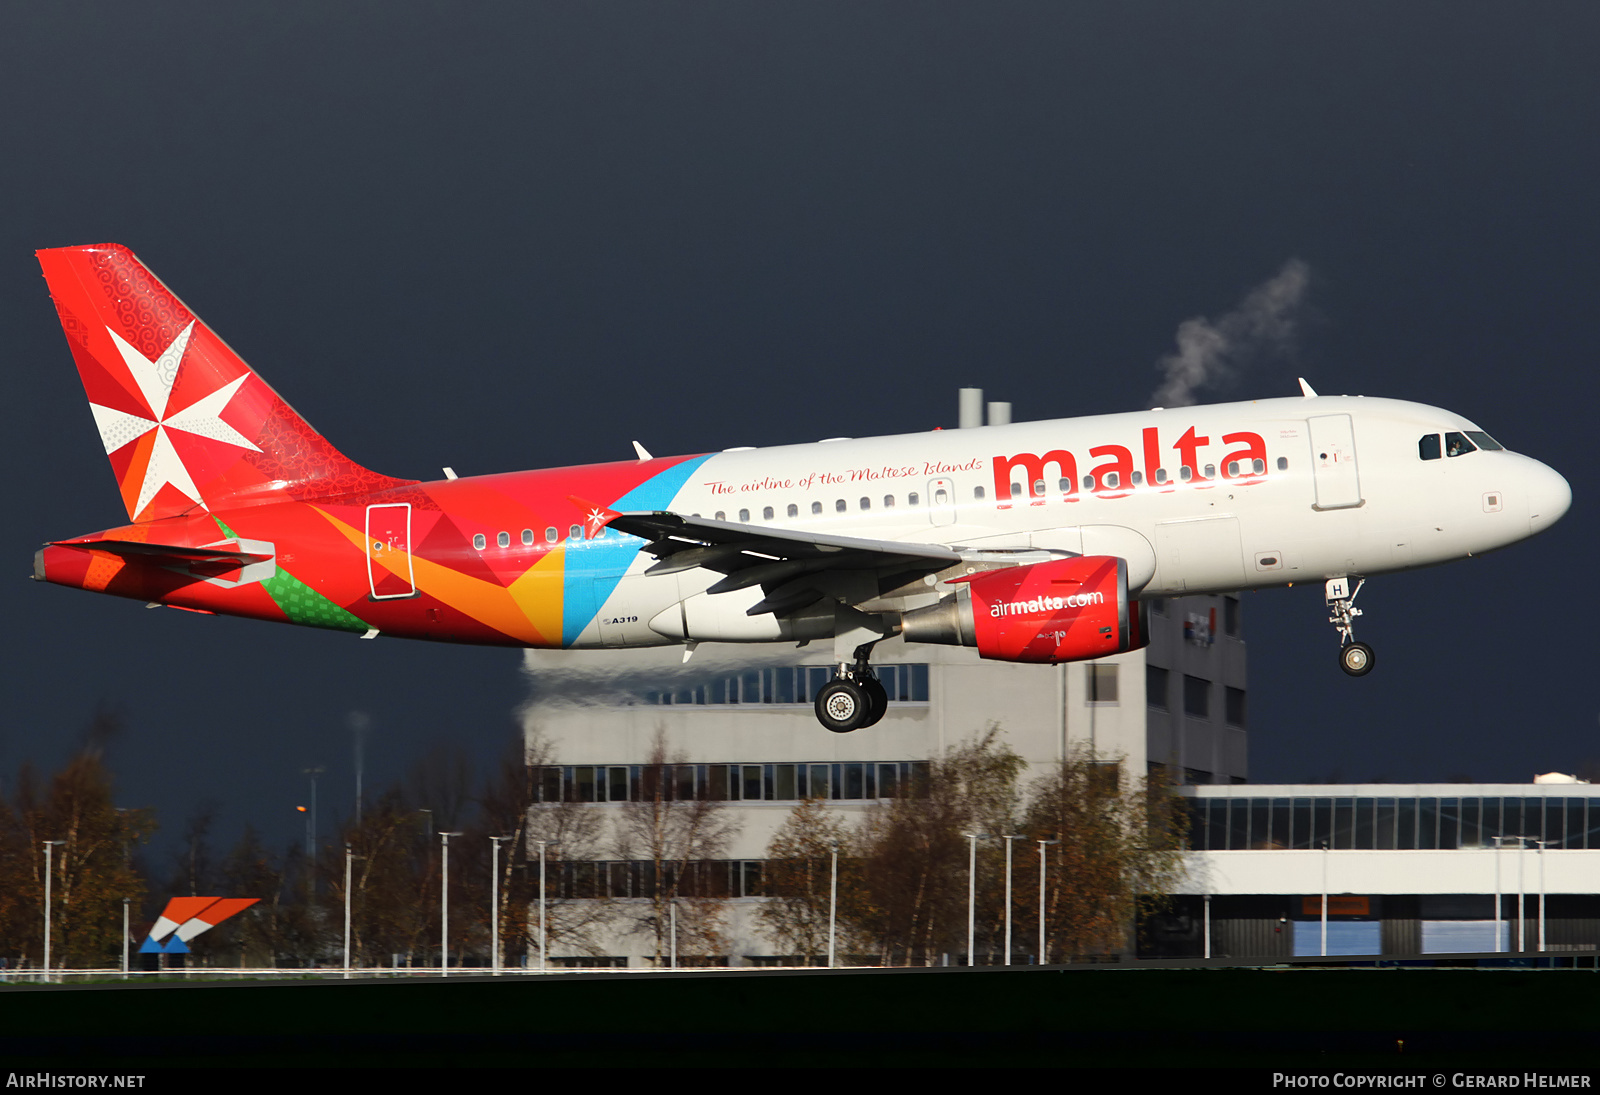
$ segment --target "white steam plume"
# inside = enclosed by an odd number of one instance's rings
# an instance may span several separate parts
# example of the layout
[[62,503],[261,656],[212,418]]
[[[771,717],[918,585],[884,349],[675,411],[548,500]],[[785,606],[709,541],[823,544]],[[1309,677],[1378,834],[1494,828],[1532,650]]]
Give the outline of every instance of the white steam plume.
[[1152,406],[1173,407],[1195,404],[1197,389],[1213,388],[1234,378],[1251,360],[1268,353],[1292,351],[1310,268],[1300,259],[1290,259],[1275,276],[1250,291],[1235,309],[1213,321],[1203,317],[1193,317],[1181,323],[1176,334],[1177,350],[1161,360],[1157,367],[1164,379],[1152,397]]

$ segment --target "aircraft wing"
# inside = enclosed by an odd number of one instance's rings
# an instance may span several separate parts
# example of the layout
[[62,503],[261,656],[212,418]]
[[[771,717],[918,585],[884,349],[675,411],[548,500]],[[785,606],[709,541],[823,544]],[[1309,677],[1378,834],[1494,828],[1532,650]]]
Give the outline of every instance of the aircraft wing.
[[838,571],[871,571],[880,574],[880,583],[898,584],[954,566],[963,558],[957,551],[941,545],[878,540],[734,523],[659,511],[620,513],[606,521],[606,526],[648,541],[644,550],[660,560],[645,573],[661,575],[702,567],[728,575],[710,587],[707,593],[722,593],[760,584],[767,596],[748,613],[773,612],[780,615],[799,611],[824,596],[812,583],[798,580]]

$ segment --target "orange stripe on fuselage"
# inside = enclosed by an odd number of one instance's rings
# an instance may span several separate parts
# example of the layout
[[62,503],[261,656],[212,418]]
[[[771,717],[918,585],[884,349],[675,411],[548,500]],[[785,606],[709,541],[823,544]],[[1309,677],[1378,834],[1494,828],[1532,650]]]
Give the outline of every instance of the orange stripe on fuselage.
[[[556,561],[554,575],[550,574],[546,564],[556,552],[551,552],[518,580],[515,586],[532,583],[515,594],[504,587],[469,576],[416,555],[411,555],[417,587],[447,606],[490,628],[529,646],[559,645],[561,611],[560,590],[560,562]],[[318,506],[311,506],[358,549],[364,558],[368,555],[364,532],[355,528]],[[409,577],[383,558],[380,564],[403,579]],[[553,612],[548,605],[552,591],[555,595]],[[554,619],[554,625],[540,626],[540,621]],[[554,643],[545,637],[551,633],[558,637]]]

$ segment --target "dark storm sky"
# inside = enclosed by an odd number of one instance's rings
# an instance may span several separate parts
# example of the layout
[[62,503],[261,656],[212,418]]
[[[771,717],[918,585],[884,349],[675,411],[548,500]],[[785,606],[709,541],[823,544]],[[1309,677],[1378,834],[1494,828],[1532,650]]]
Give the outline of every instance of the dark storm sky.
[[1298,373],[1325,392],[1395,396],[1451,407],[1573,482],[1574,509],[1553,531],[1490,558],[1370,582],[1359,632],[1380,657],[1370,678],[1344,677],[1317,586],[1247,595],[1253,780],[1526,778],[1599,760],[1592,560],[1598,524],[1586,473],[1596,411],[1600,163],[1600,15],[1591,3],[441,3],[5,5],[0,17],[0,313],[6,338],[8,519],[0,776],[64,758],[99,703],[122,709],[128,728],[111,750],[125,804],[156,804],[171,835],[202,799],[288,840],[310,763],[324,764],[327,818],[351,802],[350,711],[371,713],[369,787],[399,776],[440,742],[457,741],[480,763],[509,740],[525,689],[515,652],[389,642],[157,610],[25,580],[40,542],[122,522],[118,497],[32,251],[108,239],[128,244],[320,430],[362,464],[417,478],[627,458],[634,437],[660,455],[953,425],[956,387],[979,384],[1029,420],[1145,407],[1181,320],[1224,312],[1293,257],[1310,266],[1309,313],[1293,356],[1269,358],[1207,400],[1293,394]]

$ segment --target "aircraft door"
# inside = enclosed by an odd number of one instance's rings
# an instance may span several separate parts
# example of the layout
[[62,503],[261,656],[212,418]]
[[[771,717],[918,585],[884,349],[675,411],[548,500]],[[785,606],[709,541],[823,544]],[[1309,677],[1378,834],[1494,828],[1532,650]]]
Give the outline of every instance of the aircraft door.
[[936,526],[953,524],[956,520],[955,495],[955,488],[952,480],[948,478],[938,478],[928,482],[928,511],[931,523]]
[[1351,415],[1326,415],[1308,418],[1316,495],[1315,509],[1322,510],[1356,507],[1362,504]]
[[411,507],[409,503],[368,505],[366,519],[366,558],[371,601],[416,597],[413,562],[410,550]]

